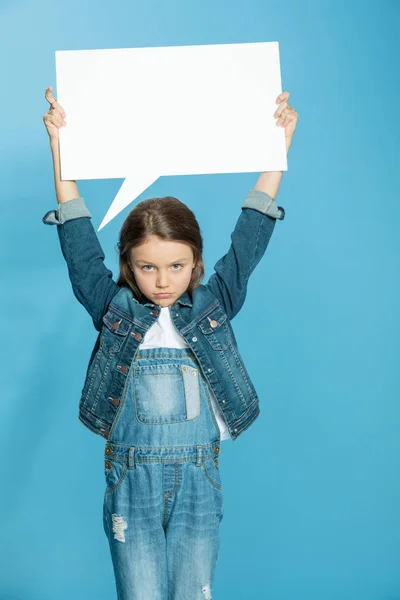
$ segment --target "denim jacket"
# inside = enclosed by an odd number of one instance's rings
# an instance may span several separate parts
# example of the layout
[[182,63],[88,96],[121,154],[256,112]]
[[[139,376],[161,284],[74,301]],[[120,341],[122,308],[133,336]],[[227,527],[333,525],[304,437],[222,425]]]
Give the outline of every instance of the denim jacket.
[[[231,237],[231,244],[227,253],[215,264],[213,273],[206,284],[201,284],[190,294],[186,291],[169,308],[173,323],[193,351],[223,413],[233,440],[246,430],[260,413],[258,396],[240,355],[234,333],[230,322],[240,310],[245,300],[249,278],[264,254],[275,226],[276,219],[284,219],[285,211],[266,193],[254,189],[249,191]],[[41,220],[46,224],[56,224],[63,255],[66,261],[74,295],[91,316],[94,326],[99,333],[90,357],[79,405],[79,419],[90,430],[108,439],[117,415],[123,406],[134,359],[145,334],[158,318],[160,308],[144,297],[139,301],[129,287],[119,287],[112,278],[112,273],[104,264],[104,255],[83,198],[79,197],[59,205],[58,210],[47,212]]]

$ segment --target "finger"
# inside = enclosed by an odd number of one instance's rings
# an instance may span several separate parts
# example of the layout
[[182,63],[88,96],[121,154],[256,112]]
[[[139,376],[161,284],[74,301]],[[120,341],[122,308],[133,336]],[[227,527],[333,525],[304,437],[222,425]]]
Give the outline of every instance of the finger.
[[282,125],[286,127],[289,123],[293,122],[297,122],[298,116],[298,114],[293,108],[289,107],[289,109],[284,109],[287,111],[283,113],[282,112],[281,118],[277,121],[277,125]]
[[277,108],[274,114],[274,118],[276,118],[280,117],[284,109],[288,106],[286,102],[282,102]]
[[54,97],[52,93],[52,86],[49,86],[46,91],[45,96],[46,100],[49,102],[51,110],[52,109],[59,109],[63,117],[67,116],[66,115],[64,110],[62,107]]
[[284,108],[278,116],[278,123],[276,124],[281,124],[285,122],[286,119],[287,121],[288,112],[287,108]]
[[57,125],[55,126],[60,127],[64,126],[64,121],[62,117],[63,116],[54,115],[54,117],[53,122]]
[[46,100],[48,101],[51,106],[55,99],[52,93],[52,86],[50,86],[46,89],[45,96]]
[[290,95],[290,93],[286,91],[285,91],[277,97],[276,102],[277,103],[279,103],[283,101],[287,101]]
[[287,105],[282,111],[280,116],[285,118],[289,118],[293,117],[297,114],[296,112],[291,106]]
[[285,122],[291,121],[295,119],[297,119],[298,115],[296,111],[291,107],[287,107],[283,112],[281,116],[287,121]]
[[45,121],[47,125],[53,125],[58,128],[59,128],[63,125],[62,121],[63,121],[62,117],[58,116],[54,113],[48,116]]
[[56,115],[60,120],[62,124],[66,124],[65,119],[66,116],[64,111],[60,108],[55,108],[54,111],[54,115]]
[[66,116],[66,114],[64,110],[60,104],[55,100],[51,106],[51,108],[49,109],[53,110],[57,113],[64,117]]

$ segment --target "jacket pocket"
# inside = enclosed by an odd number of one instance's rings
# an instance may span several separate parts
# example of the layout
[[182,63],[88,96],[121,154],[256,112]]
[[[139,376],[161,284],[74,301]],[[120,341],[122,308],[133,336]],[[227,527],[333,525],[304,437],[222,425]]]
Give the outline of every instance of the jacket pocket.
[[132,323],[126,318],[122,317],[111,309],[109,309],[107,313],[103,316],[103,325],[100,336],[100,346],[103,351],[107,353],[114,353],[119,351],[125,340],[127,335],[132,327]]
[[208,315],[198,322],[197,326],[201,331],[208,342],[214,350],[226,350],[231,342],[231,335],[229,329],[229,322],[226,315],[219,306],[210,313]]
[[134,366],[134,400],[137,420],[142,423],[153,424],[166,424],[189,420],[197,417],[200,413],[200,393],[198,377],[198,369],[191,366],[177,363]]

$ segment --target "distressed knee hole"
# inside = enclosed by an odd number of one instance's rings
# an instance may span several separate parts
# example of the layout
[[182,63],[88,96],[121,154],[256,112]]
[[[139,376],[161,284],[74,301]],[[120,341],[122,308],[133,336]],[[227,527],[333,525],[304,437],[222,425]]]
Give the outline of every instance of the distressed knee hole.
[[119,541],[121,542],[125,542],[125,536],[124,532],[127,528],[128,527],[126,522],[122,516],[114,514],[112,514],[112,526],[114,534],[114,538]]

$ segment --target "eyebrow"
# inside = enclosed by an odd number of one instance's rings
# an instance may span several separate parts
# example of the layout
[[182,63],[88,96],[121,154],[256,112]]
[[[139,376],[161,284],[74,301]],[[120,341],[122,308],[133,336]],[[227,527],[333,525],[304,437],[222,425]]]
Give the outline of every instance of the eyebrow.
[[[137,264],[142,263],[146,265],[158,266],[149,261],[141,260],[142,259],[134,261]],[[169,264],[172,265],[182,262],[186,262],[190,259],[186,258],[182,258],[176,260]]]

